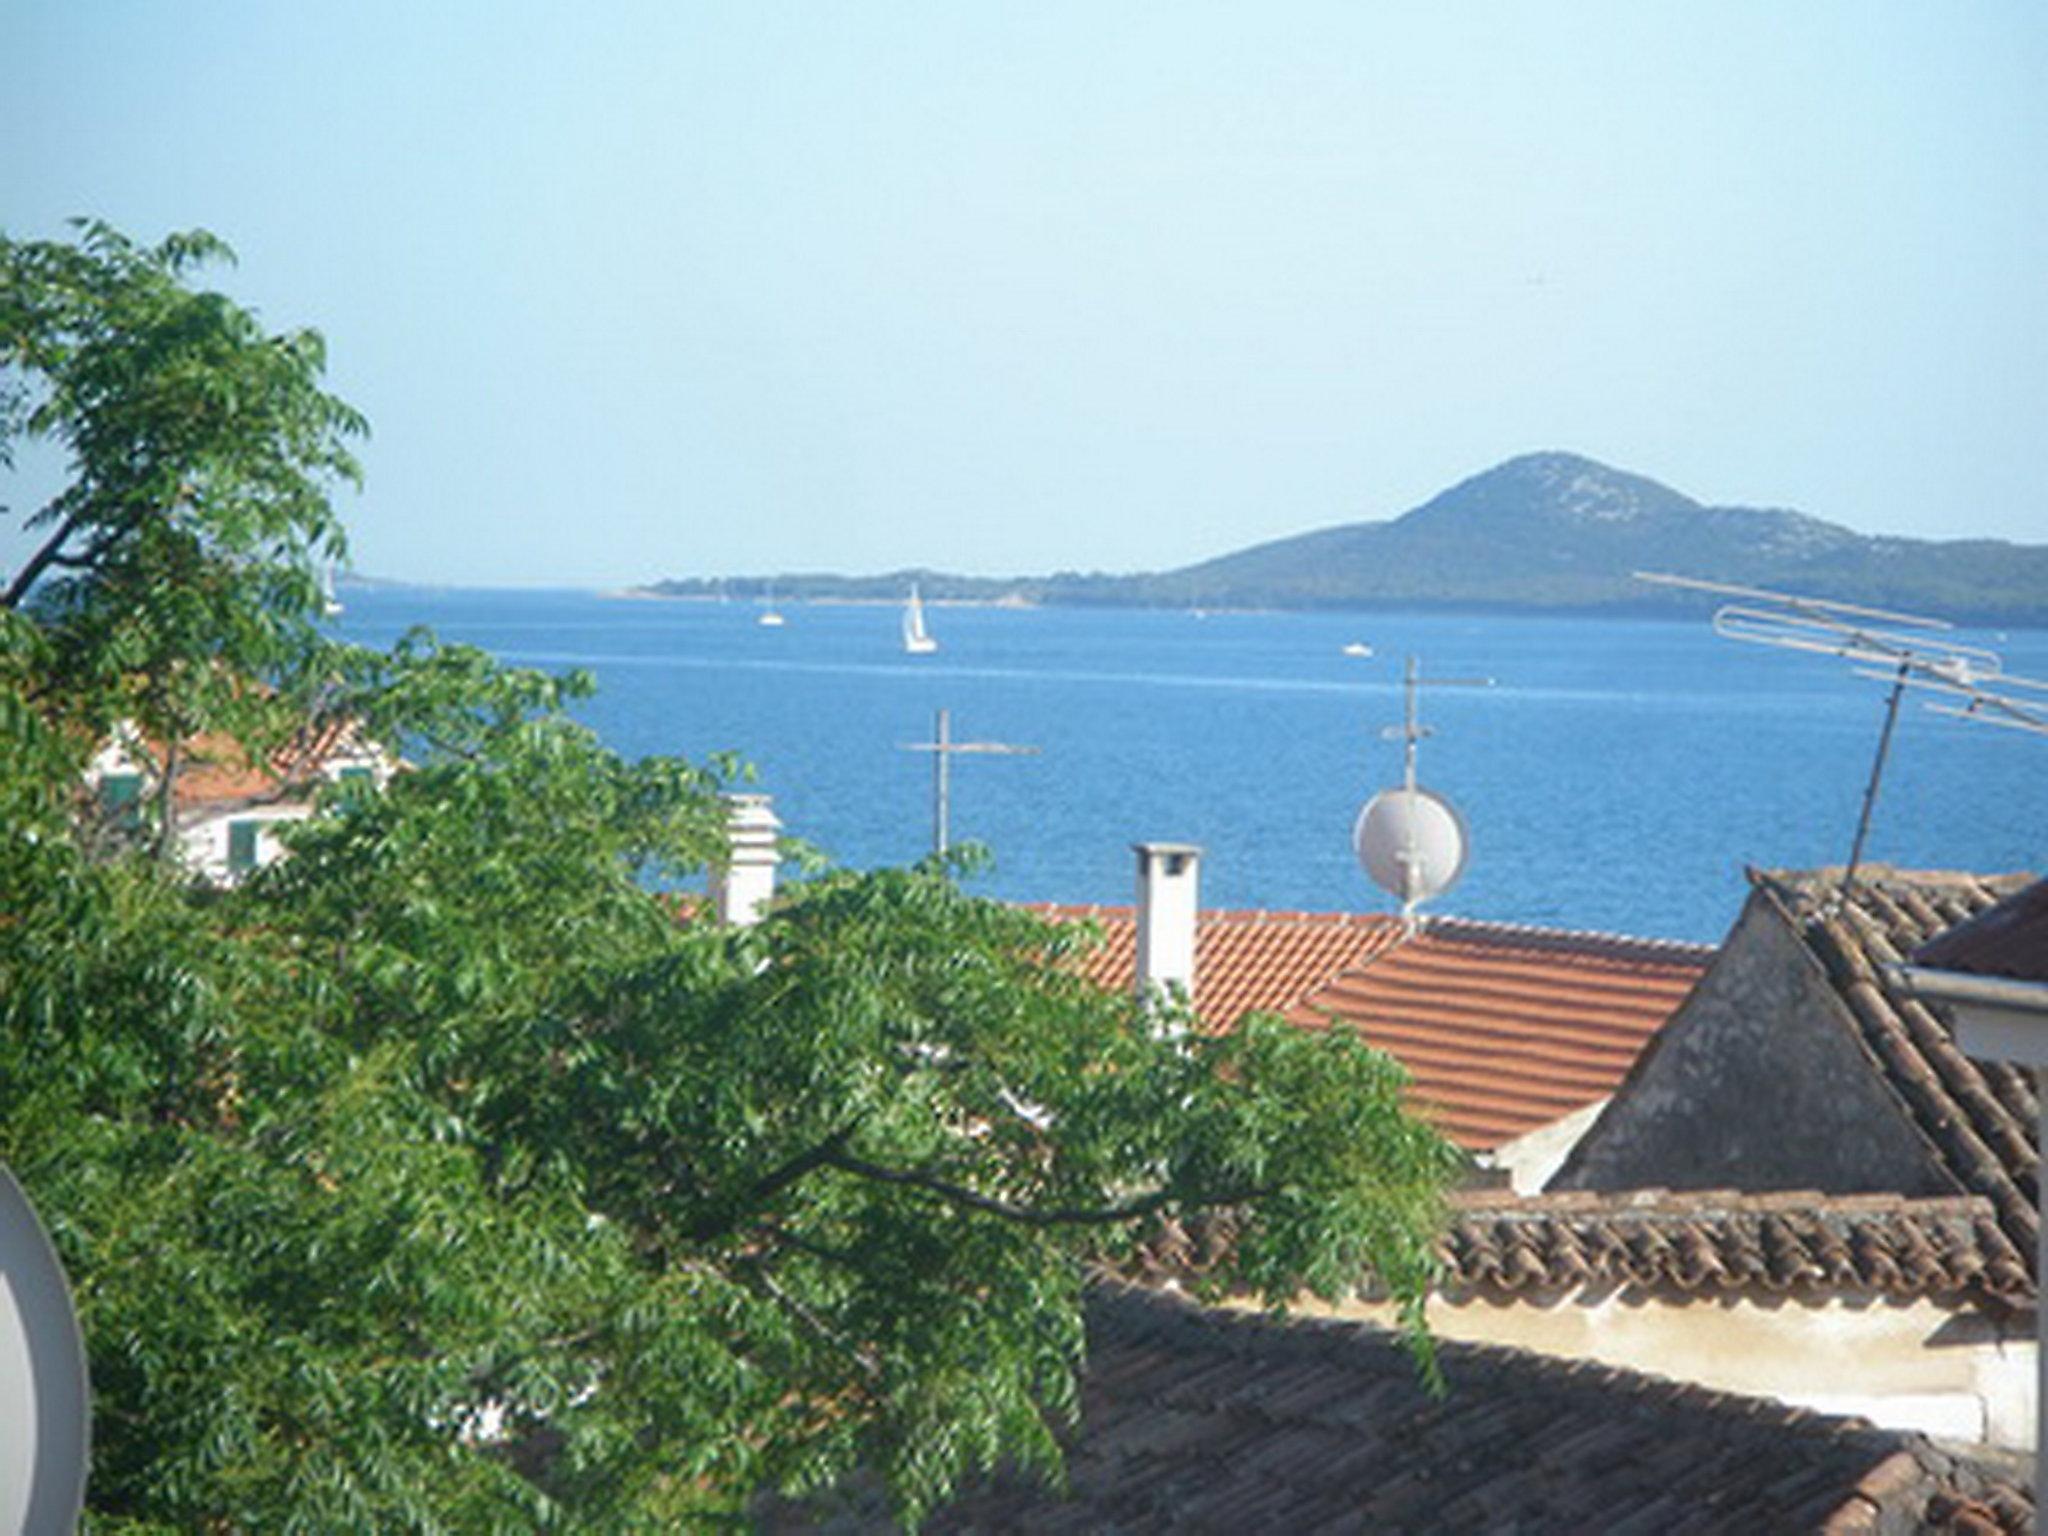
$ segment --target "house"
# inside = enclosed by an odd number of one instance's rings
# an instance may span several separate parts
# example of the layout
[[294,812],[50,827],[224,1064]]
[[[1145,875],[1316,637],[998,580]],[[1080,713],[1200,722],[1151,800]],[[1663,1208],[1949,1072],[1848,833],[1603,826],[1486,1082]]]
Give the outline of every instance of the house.
[[[2032,1528],[2024,1468],[2009,1458],[1966,1456],[1915,1435],[1627,1371],[1494,1346],[1441,1342],[1436,1351],[1447,1391],[1432,1397],[1396,1333],[1374,1325],[1202,1309],[1169,1293],[1105,1286],[1092,1296],[1079,1428],[1068,1449],[1069,1492],[1062,1494],[1018,1474],[990,1479],[932,1516],[927,1529],[943,1532],[1551,1532],[1995,1532]],[[771,1508],[759,1523],[768,1531],[889,1529],[871,1487],[836,1502]]]
[[[280,824],[310,817],[321,785],[360,783],[380,788],[396,769],[395,759],[364,736],[354,721],[328,721],[297,735],[263,760],[253,760],[240,743],[219,732],[196,736],[184,744],[171,798],[177,849],[184,864],[208,880],[225,885],[276,859],[284,851],[275,833]],[[113,815],[141,816],[154,802],[166,759],[162,747],[126,724],[117,728],[86,768],[86,790]]]
[[[2048,896],[2025,879],[1874,869],[1844,896],[1839,871],[1752,873],[1752,892],[1726,941],[1540,1194],[1471,1188],[1455,1195],[1427,1318],[1442,1337],[1528,1347],[1570,1358],[1672,1374],[1701,1384],[1968,1441],[2022,1449],[2035,1443],[2037,1098],[2027,1073],[1964,1056],[1943,1007],[1917,998],[1900,963],[1999,966],[2010,976],[2047,963]],[[1202,1270],[1229,1239],[1227,1218],[1188,1231],[1161,1230],[1134,1272],[1156,1284]],[[1388,1317],[1369,1280],[1341,1316]]]
[[1750,872],[1750,898],[1709,969],[1549,1184],[1557,1190],[1625,1190],[1649,1187],[1878,1192],[1916,1198],[1975,1195],[1987,1200],[2005,1237],[2031,1262],[2037,1246],[2038,1101],[2031,1073],[2005,1063],[1972,1061],[1959,1047],[1945,1006],[1919,998],[1899,969],[1912,955],[2033,883],[2030,877],[1909,872],[1867,867],[1845,893],[1840,872]]
[[1268,1011],[1308,1029],[1347,1028],[1398,1058],[1411,1075],[1411,1101],[1449,1137],[1526,1188],[1535,1189],[1705,971],[1714,951],[1703,946],[1604,934],[1430,917],[1413,926],[1384,914],[1201,910],[1193,898],[1198,851],[1182,845],[1140,844],[1138,900],[1134,906],[1050,905],[1034,909],[1058,921],[1092,921],[1105,939],[1084,961],[1090,977],[1113,990],[1172,988],[1187,995],[1203,1028],[1224,1030],[1249,1011]]
[[[1531,1349],[1548,1355],[1672,1376],[1700,1385],[1964,1442],[2026,1450],[2034,1436],[2033,1274],[1983,1197],[1654,1189],[1526,1195],[1477,1188],[1454,1194],[1438,1254],[1441,1270],[1425,1308],[1429,1328],[1439,1338]],[[1228,1249],[1234,1224],[1228,1214],[1158,1227],[1126,1273],[1141,1283],[1167,1287],[1199,1278]],[[1369,1283],[1335,1307],[1305,1301],[1309,1310],[1392,1325],[1395,1308]]]

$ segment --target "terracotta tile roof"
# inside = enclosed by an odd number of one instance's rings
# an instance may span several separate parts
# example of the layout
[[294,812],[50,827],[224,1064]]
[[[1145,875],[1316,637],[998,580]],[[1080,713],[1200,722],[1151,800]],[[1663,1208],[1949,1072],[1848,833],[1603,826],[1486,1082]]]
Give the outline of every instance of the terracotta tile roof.
[[[186,742],[173,794],[180,812],[193,812],[225,804],[280,798],[319,775],[330,758],[362,750],[354,721],[327,721],[285,743],[263,762],[253,762],[241,744],[226,734],[207,733]],[[150,743],[143,748],[153,767],[160,768],[165,756],[160,744]]]
[[[1443,1269],[1436,1290],[1450,1301],[1597,1301],[1620,1291],[1683,1300],[1819,1301],[1843,1296],[1908,1301],[2031,1303],[2035,1288],[2026,1259],[2000,1228],[1990,1202],[1978,1196],[1910,1198],[1893,1194],[1649,1190],[1518,1195],[1495,1189],[1454,1194],[1438,1254]],[[1211,1212],[1185,1222],[1159,1221],[1125,1269],[1129,1278],[1158,1287],[1202,1277],[1223,1259],[1235,1235],[1231,1213]]]
[[[1225,1029],[1251,1010],[1284,1013],[1349,967],[1363,965],[1403,940],[1402,923],[1388,915],[1253,910],[1205,910],[1197,924],[1196,1010],[1208,1029]],[[1038,905],[1030,909],[1058,920],[1092,919],[1103,929],[1104,943],[1085,958],[1085,972],[1105,988],[1122,991],[1134,986],[1136,939],[1135,911],[1130,906]]]
[[1712,952],[1704,947],[1548,930],[1433,919],[1413,938],[1363,966],[1348,970],[1288,1012],[1288,1017],[1309,1025],[1334,1017],[1401,1060],[1413,1077],[1412,1097],[1452,1139],[1472,1150],[1493,1148],[1615,1091],[1644,1045],[1702,976]]
[[[1953,1454],[1918,1436],[1589,1363],[1560,1361],[1497,1346],[1438,1343],[1447,1394],[1428,1395],[1396,1335],[1368,1325],[1201,1310],[1173,1296],[1121,1288],[1092,1298],[1081,1426],[1069,1453],[1070,1494],[1062,1496],[1018,1475],[992,1480],[932,1517],[931,1531],[1074,1533],[1163,1531],[1333,1533],[1339,1532],[2014,1531],[2028,1527],[2031,1503],[2010,1469]],[[881,1529],[877,1510],[853,1507],[821,1521],[786,1511],[769,1529]]]
[[1978,1196],[1912,1199],[1895,1195],[1829,1195],[1811,1191],[1768,1193],[1650,1190],[1615,1193],[1573,1192],[1521,1197],[1476,1191],[1456,1197],[1442,1249],[1447,1271],[1441,1289],[1447,1294],[1554,1299],[1635,1290],[1709,1298],[1872,1294],[1896,1301],[1922,1299],[2031,1301],[2034,1289],[2026,1260],[2000,1228],[1990,1202]]
[[[1341,1022],[1400,1059],[1413,1078],[1412,1096],[1448,1136],[1472,1150],[1490,1149],[1613,1092],[1644,1045],[1702,975],[1713,952],[1709,947],[1604,934],[1435,918],[1410,937],[1398,919],[1379,914],[1204,911],[1197,926],[1196,1005],[1207,1028],[1226,1028],[1249,1009],[1269,1010],[1310,1028]],[[1135,971],[1135,921],[1132,908],[1063,906],[1034,909],[1058,919],[1093,918],[1103,929],[1106,942],[1086,959],[1087,973],[1106,988],[1128,989]]]
[[2012,1064],[1972,1061],[1958,1046],[1944,1011],[1915,998],[1891,969],[2033,882],[2025,875],[1989,878],[1957,873],[1909,873],[1878,867],[1863,870],[1847,899],[1839,902],[1840,872],[1750,872],[1756,888],[1776,904],[1827,975],[1852,1017],[1869,1061],[1925,1138],[1933,1155],[1958,1188],[1988,1198],[2008,1239],[2032,1260],[2039,1224],[2035,1204],[2039,1170],[2038,1105],[2031,1073]]
[[1913,964],[1932,968],[2019,980],[2048,982],[2048,881],[2038,881],[1967,921],[1948,929],[1923,945],[1910,957]]

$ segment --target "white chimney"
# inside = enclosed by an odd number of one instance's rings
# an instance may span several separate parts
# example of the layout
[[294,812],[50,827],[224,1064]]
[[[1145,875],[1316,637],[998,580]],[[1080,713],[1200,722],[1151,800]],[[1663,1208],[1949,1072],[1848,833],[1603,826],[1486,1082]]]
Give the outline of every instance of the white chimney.
[[1200,848],[1186,843],[1142,843],[1132,845],[1137,857],[1136,989],[1141,999],[1177,989],[1191,1006],[1195,996],[1195,966]]
[[760,920],[774,894],[779,857],[777,837],[782,825],[771,809],[771,797],[764,794],[733,794],[727,796],[727,853],[711,872],[711,892],[719,922],[745,927]]

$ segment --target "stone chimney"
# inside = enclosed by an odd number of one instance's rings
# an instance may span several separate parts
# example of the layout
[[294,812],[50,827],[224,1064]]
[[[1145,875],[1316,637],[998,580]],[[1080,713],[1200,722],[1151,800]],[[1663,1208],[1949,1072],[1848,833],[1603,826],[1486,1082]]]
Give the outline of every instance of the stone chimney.
[[771,809],[771,797],[764,794],[732,794],[725,797],[727,808],[727,852],[724,860],[711,869],[711,893],[719,922],[736,926],[749,926],[760,920],[774,894],[779,857],[776,839],[782,825]]
[[1191,1006],[1195,997],[1196,980],[1195,967],[1200,848],[1186,843],[1142,843],[1132,845],[1137,857],[1137,891],[1135,988],[1142,999],[1177,990]]

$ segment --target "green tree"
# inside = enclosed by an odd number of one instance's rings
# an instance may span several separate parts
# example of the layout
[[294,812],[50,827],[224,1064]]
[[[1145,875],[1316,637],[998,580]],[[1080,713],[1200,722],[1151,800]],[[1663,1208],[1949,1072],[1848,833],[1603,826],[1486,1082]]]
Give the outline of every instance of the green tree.
[[[1211,1281],[1282,1301],[1306,1285],[1333,1294],[1370,1272],[1419,1305],[1450,1148],[1401,1110],[1399,1069],[1353,1040],[1257,1020],[1222,1038],[1194,1036],[1079,979],[1072,958],[1087,935],[963,893],[946,866],[807,879],[755,928],[725,929],[657,894],[717,855],[722,769],[616,757],[565,712],[588,680],[541,678],[419,634],[385,655],[318,647],[293,660],[322,701],[406,745],[415,765],[379,793],[344,792],[292,837],[292,856],[230,892],[196,888],[158,858],[103,849],[75,831],[80,722],[129,706],[124,666],[79,652],[104,566],[75,566],[62,604],[14,603],[0,618],[0,1150],[43,1210],[76,1284],[97,1391],[91,1521],[102,1531],[654,1529],[737,1520],[759,1489],[815,1490],[861,1466],[881,1473],[909,1518],[1000,1458],[1054,1468],[1057,1430],[1074,1411],[1086,1266],[1123,1252],[1148,1219],[1228,1203],[1245,1211],[1236,1250]],[[294,533],[275,547],[216,558],[279,563],[261,622],[288,626],[304,613]],[[11,303],[34,284],[17,256]]]
[[218,293],[190,288],[185,278],[208,263],[232,261],[228,246],[204,232],[177,234],[147,249],[99,222],[80,221],[77,243],[0,241],[0,468],[12,464],[18,439],[43,440],[62,452],[68,473],[56,495],[24,516],[38,543],[0,594],[0,608],[16,612],[33,598],[45,665],[44,709],[69,712],[77,729],[95,735],[126,719],[161,746],[157,851],[170,851],[170,809],[183,745],[202,729],[227,729],[259,749],[296,724],[294,701],[246,686],[253,677],[283,678],[314,645],[320,569],[342,558],[346,543],[328,491],[359,476],[346,443],[366,430],[360,416],[319,387],[325,346],[311,330],[268,335],[252,314]]

